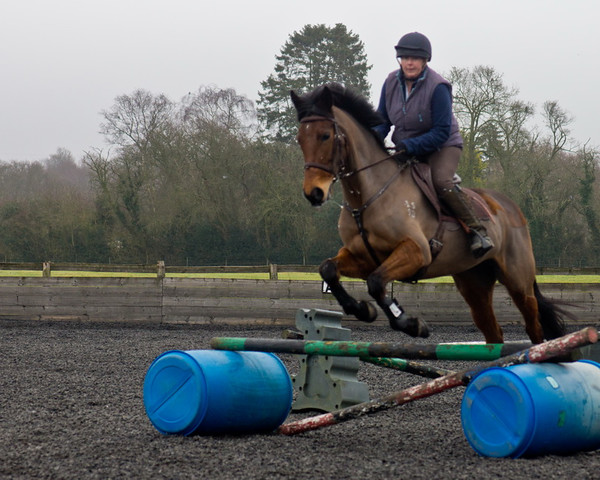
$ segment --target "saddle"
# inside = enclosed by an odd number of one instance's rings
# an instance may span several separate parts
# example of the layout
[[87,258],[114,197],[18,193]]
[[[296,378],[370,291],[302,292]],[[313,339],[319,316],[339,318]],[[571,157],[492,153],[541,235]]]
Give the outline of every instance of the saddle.
[[[443,238],[444,232],[448,223],[457,225],[457,228],[462,228],[466,233],[470,233],[470,229],[441,203],[433,185],[431,170],[428,164],[419,162],[411,163],[411,174],[416,184],[420,189],[433,207],[437,214],[438,220],[438,227],[434,235],[429,241],[431,251],[433,260],[438,255],[443,246]],[[490,220],[491,214],[484,200],[474,191],[465,187],[463,191],[470,199],[475,213],[480,220]],[[460,183],[459,177],[456,183]]]

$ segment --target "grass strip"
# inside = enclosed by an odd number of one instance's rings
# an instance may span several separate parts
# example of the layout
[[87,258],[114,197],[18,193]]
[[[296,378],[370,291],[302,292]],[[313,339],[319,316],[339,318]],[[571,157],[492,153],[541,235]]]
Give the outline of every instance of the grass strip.
[[[58,271],[52,271],[52,277],[93,277],[156,278],[156,273],[117,272],[71,271]],[[167,273],[166,277],[175,278],[213,278],[218,279],[222,278],[237,279],[269,280],[269,273]],[[537,275],[538,284],[550,283],[565,284],[573,284],[600,283],[600,275]],[[320,281],[321,279],[318,273],[296,272],[283,272],[278,274],[279,280],[298,281]],[[42,277],[42,270],[0,270],[0,277]],[[418,283],[453,283],[452,277],[447,276],[422,280]],[[349,278],[342,278],[343,281],[353,281]]]

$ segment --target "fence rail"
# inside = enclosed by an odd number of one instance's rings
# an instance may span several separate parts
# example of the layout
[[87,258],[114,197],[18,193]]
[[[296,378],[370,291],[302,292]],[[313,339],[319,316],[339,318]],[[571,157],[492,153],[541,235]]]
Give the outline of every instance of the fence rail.
[[104,272],[143,273],[155,273],[159,278],[164,277],[166,273],[195,274],[220,273],[227,274],[250,273],[262,273],[269,274],[269,278],[274,280],[278,279],[278,273],[299,272],[314,273],[318,271],[318,266],[294,265],[280,265],[276,264],[237,266],[166,266],[163,260],[153,264],[108,264],[86,263],[52,262],[0,262],[0,270],[13,271],[42,271],[42,276],[51,277],[52,271],[71,271]]
[[[292,272],[305,273],[318,273],[318,265],[286,265],[274,264],[238,266],[167,266],[163,260],[153,264],[110,264],[55,262],[0,262],[0,270],[13,271],[42,271],[42,276],[51,277],[53,271],[117,272],[130,273],[141,273],[156,274],[158,278],[163,278],[167,273],[176,274],[208,274],[221,273],[226,274],[255,273],[268,274],[270,280],[278,280],[278,273],[288,273]],[[540,267],[536,270],[539,275],[600,275],[600,267]]]
[[[8,276],[0,278],[0,320],[78,321],[167,323],[176,324],[212,324],[241,323],[293,325],[298,309],[317,309],[342,311],[332,294],[323,293],[319,280],[287,280],[180,277],[41,277]],[[391,285],[392,292],[409,314],[419,316],[432,325],[439,324],[472,324],[468,307],[452,283],[422,283],[414,285],[397,283]],[[544,295],[576,307],[568,309],[578,317],[575,323],[597,324],[600,320],[600,283],[574,284],[546,284],[540,285]],[[497,286],[494,298],[494,306],[498,320],[503,324],[520,322],[520,315],[503,286]],[[351,295],[360,300],[370,300],[365,281],[343,281],[344,285]],[[379,314],[376,325],[388,326],[384,315],[377,306]],[[344,316],[342,321],[351,325],[357,321],[352,317]]]

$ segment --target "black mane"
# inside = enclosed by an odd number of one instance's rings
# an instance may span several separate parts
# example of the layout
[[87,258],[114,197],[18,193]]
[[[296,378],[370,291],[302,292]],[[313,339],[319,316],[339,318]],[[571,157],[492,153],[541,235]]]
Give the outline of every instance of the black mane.
[[325,112],[321,110],[319,101],[324,93],[325,89],[328,89],[331,95],[333,105],[343,110],[349,114],[359,123],[368,130],[371,131],[382,147],[385,149],[384,142],[372,128],[385,122],[370,102],[362,95],[338,83],[329,83],[318,87],[314,91],[301,95],[302,105],[297,111],[299,120],[307,116],[314,115],[331,115],[331,112]]

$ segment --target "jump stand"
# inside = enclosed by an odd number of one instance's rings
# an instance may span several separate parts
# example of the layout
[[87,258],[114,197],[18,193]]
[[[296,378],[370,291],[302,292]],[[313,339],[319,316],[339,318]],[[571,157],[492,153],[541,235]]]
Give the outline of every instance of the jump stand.
[[[315,410],[330,412],[368,401],[369,397],[368,386],[364,383],[358,381],[357,377],[360,361],[358,357],[347,357],[310,354],[312,355],[298,355],[300,362],[300,370],[298,374],[292,377],[292,383],[296,394],[296,398],[292,405],[292,411]],[[351,330],[341,326],[342,313],[338,312],[315,309],[299,309],[296,315],[296,328],[301,331],[305,340],[336,341],[341,340],[346,341],[350,340]]]

